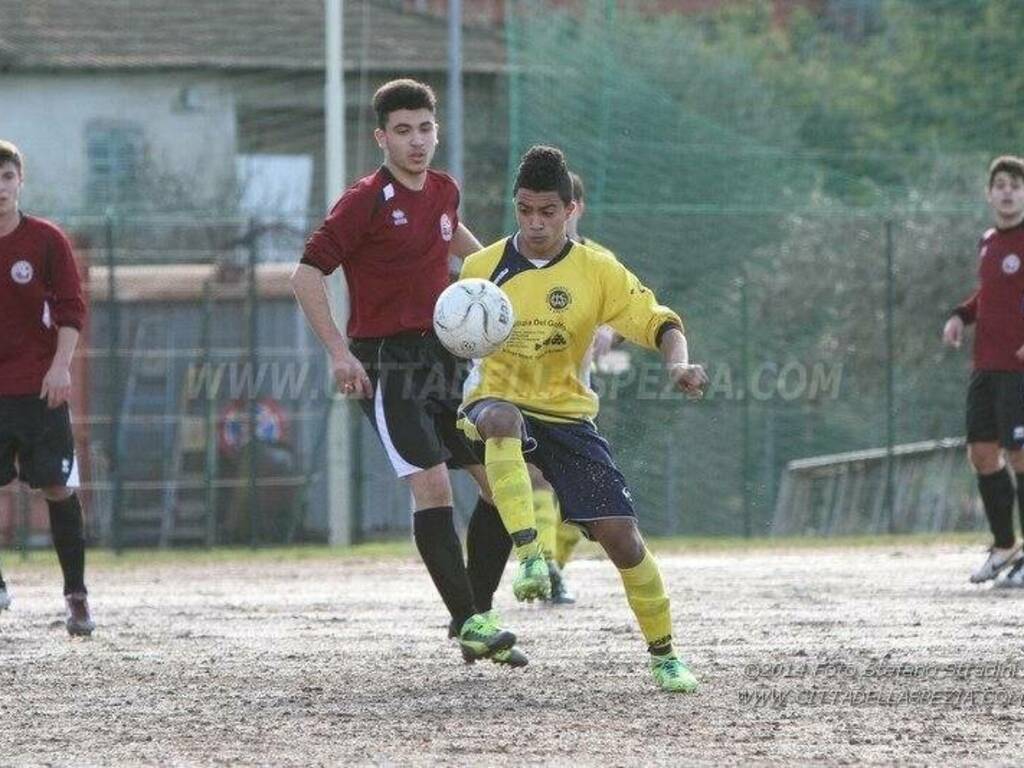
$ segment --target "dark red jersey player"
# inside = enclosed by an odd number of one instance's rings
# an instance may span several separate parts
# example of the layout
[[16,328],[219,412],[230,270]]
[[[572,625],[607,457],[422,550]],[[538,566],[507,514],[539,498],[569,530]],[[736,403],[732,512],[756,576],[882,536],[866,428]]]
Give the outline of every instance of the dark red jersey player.
[[[77,494],[78,478],[68,404],[71,386],[71,361],[85,314],[80,280],[67,237],[52,223],[22,213],[18,202],[24,182],[24,165],[21,153],[14,144],[0,140],[0,487],[19,478],[43,493],[48,505],[52,537],[64,577],[64,594],[68,612],[66,626],[71,635],[89,635],[94,630],[84,580],[85,547],[82,511]],[[0,611],[10,606],[10,594],[0,576]]]
[[[996,226],[985,233],[978,244],[978,289],[964,302],[954,309],[943,331],[944,340],[949,346],[960,347],[965,325],[975,324],[973,367],[967,395],[966,423],[969,458],[977,474],[980,493],[995,542],[983,564],[970,577],[974,584],[992,580],[1006,567],[1012,570],[996,586],[1024,587],[1024,563],[1014,531],[1013,508],[1016,495],[1024,523],[1024,350],[1024,160],[1009,155],[994,159],[989,170],[988,202],[993,212]],[[1016,474],[1016,491],[1006,466],[1008,462]]]
[[[417,548],[450,614],[450,634],[458,637],[464,659],[487,658],[513,667],[526,664],[525,656],[514,647],[515,635],[499,627],[491,611],[492,600],[512,544],[491,501],[481,458],[456,426],[464,370],[460,364],[440,343],[431,329],[435,299],[449,283],[449,256],[465,257],[482,246],[459,219],[459,188],[452,178],[429,168],[438,141],[434,94],[427,85],[403,78],[383,85],[373,96],[378,125],[374,135],[385,156],[384,166],[348,189],[310,238],[291,282],[310,325],[328,350],[336,383],[342,392],[358,398],[364,413],[378,435],[396,474],[408,481],[414,500],[413,530]],[[454,525],[448,467],[463,467],[479,482],[482,491],[467,532],[468,568]],[[331,315],[323,278],[341,267],[349,289],[351,312],[344,335]]]

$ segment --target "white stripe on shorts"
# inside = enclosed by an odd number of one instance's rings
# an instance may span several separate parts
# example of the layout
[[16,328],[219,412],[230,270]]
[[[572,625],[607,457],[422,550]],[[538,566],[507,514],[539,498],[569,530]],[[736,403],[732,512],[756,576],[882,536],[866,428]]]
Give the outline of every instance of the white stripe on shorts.
[[377,430],[384,448],[398,477],[402,478],[424,470],[409,463],[399,454],[389,434],[383,401],[383,389],[378,381],[374,398],[374,411]]

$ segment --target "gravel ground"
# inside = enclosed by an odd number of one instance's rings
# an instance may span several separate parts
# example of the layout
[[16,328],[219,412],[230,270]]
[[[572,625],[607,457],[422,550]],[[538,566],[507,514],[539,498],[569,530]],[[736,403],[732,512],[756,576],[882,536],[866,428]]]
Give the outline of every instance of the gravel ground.
[[16,602],[0,618],[0,765],[431,765],[438,764],[709,765],[1020,764],[1017,748],[1024,708],[1024,592],[970,586],[965,577],[983,556],[976,548],[948,545],[664,555],[659,558],[672,597],[678,646],[703,683],[696,696],[668,695],[653,689],[644,649],[612,565],[596,558],[573,562],[566,573],[581,602],[571,609],[516,605],[505,578],[498,606],[532,661],[525,670],[507,670],[487,662],[466,666],[445,633],[446,616],[421,564],[410,560],[231,560],[102,566],[90,569],[93,610],[100,627],[91,640],[70,640],[64,631],[56,568],[7,562],[5,572]]

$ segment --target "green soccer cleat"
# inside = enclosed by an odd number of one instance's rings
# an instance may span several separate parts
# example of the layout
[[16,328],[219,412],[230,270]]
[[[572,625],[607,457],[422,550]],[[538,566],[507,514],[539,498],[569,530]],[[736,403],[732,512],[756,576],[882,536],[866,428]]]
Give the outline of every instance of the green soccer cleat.
[[652,655],[650,665],[653,676],[661,689],[670,692],[694,693],[699,687],[698,681],[685,664],[674,655],[657,656]]
[[479,659],[487,658],[498,652],[510,649],[516,643],[516,637],[512,632],[499,628],[497,622],[497,615],[492,611],[486,613],[476,614],[468,618],[463,625],[459,634],[459,643],[463,658],[468,663],[472,663]]
[[517,573],[512,583],[513,593],[517,600],[531,602],[535,599],[547,599],[551,593],[551,583],[547,563],[543,555],[537,554],[520,561]]

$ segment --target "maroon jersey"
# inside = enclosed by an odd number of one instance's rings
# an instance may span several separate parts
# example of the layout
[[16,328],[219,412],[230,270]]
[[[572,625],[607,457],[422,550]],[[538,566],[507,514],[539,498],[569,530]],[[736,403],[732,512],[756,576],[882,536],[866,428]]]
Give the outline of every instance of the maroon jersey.
[[990,229],[984,234],[979,243],[978,275],[979,287],[967,300],[956,308],[955,312],[966,324],[977,322],[972,361],[976,370],[1001,371],[1024,371],[1024,363],[1015,357],[1015,352],[1024,345],[1024,224],[1006,230]]
[[81,331],[85,313],[80,279],[69,241],[55,225],[43,219],[23,215],[17,229],[0,239],[0,396],[38,394],[56,351],[58,327],[73,327]]
[[449,248],[458,224],[459,191],[456,182],[446,174],[429,170],[423,190],[413,191],[400,184],[386,168],[382,167],[375,173],[362,179],[349,188],[334,206],[324,222],[307,241],[302,261],[330,275],[340,264],[349,286],[351,311],[347,332],[350,338],[384,337],[411,330],[428,330],[432,328],[433,309],[437,298],[449,283]]

